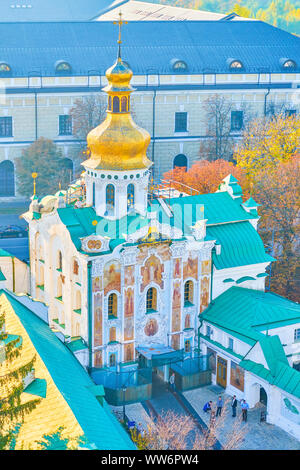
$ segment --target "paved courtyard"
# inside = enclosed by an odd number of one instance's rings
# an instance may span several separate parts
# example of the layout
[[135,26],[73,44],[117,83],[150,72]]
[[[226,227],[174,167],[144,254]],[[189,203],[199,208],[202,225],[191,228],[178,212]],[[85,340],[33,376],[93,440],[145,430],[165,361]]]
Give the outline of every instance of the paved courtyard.
[[[300,442],[277,426],[269,424],[265,422],[260,422],[260,415],[262,407],[258,406],[253,409],[248,410],[248,419],[246,424],[241,421],[241,409],[238,404],[237,411],[237,418],[241,423],[241,429],[246,426],[244,440],[238,449],[251,450],[300,450]],[[210,417],[208,413],[203,412],[203,407],[206,402],[210,400],[215,404],[220,393],[224,403],[227,402],[227,410],[222,429],[220,429],[217,436],[221,444],[225,444],[230,435],[235,418],[232,418],[231,407],[231,397],[223,392],[219,387],[209,386],[208,386],[185,392],[184,395],[203,421],[207,424]]]
[[[210,417],[209,413],[203,412],[203,407],[206,402],[210,400],[215,404],[220,393],[223,398],[223,402],[226,403],[227,412],[222,420],[222,426],[217,433],[217,437],[221,445],[225,445],[232,432],[235,423],[245,431],[242,442],[239,447],[240,450],[300,450],[300,442],[278,427],[264,422],[260,422],[260,413],[263,408],[259,406],[248,411],[248,420],[246,424],[241,421],[241,410],[239,404],[237,408],[237,418],[232,418],[230,402],[231,397],[224,393],[221,388],[213,386],[208,386],[185,392],[183,395],[204,423],[208,424]],[[145,409],[140,402],[132,405],[126,405],[126,414],[129,419],[141,427],[146,428],[149,417]],[[177,401],[170,392],[170,400],[166,401],[166,395],[162,393],[161,400],[158,395],[151,402],[160,415],[161,411],[165,410],[166,404],[170,404],[173,410],[174,401],[177,402],[175,411],[177,412],[181,405]],[[113,411],[117,414],[118,418],[122,420],[122,407],[111,407]],[[180,413],[185,414],[183,408]]]

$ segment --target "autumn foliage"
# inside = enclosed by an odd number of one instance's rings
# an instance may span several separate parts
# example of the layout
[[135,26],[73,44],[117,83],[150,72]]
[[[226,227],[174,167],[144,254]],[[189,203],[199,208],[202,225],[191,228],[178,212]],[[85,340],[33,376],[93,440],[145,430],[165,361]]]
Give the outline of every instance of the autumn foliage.
[[193,188],[201,193],[211,193],[217,191],[221,182],[228,174],[232,174],[236,178],[244,189],[248,188],[248,184],[244,170],[236,166],[232,163],[222,159],[219,159],[211,162],[206,160],[198,161],[187,172],[185,168],[174,167],[175,169],[165,173],[163,179],[175,188],[184,192],[189,192],[187,186]]

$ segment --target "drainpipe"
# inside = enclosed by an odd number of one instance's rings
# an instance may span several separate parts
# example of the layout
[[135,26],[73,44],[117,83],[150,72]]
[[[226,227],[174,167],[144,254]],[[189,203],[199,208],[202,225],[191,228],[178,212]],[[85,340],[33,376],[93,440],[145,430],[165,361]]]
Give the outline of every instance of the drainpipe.
[[35,140],[38,140],[38,114],[37,97],[37,93],[35,90],[34,94],[35,98]]
[[88,339],[89,357],[89,361],[88,365],[89,371],[92,367],[92,349],[93,345],[92,340],[93,339],[92,334],[92,319],[93,321],[92,314],[92,277],[91,273],[92,265],[92,261],[88,261],[87,266],[87,275],[88,293],[87,291],[88,299]]
[[15,294],[15,259],[14,257],[10,258],[12,259],[12,270],[13,286],[13,291]]
[[264,116],[266,116],[267,106],[267,98],[270,93],[270,88],[268,88],[268,90],[264,97]]
[[155,109],[156,103],[156,90],[154,90],[153,95],[153,118],[152,135],[152,156],[153,168],[154,166],[154,155],[155,137],[155,127],[156,111],[156,107]]
[[211,251],[211,275],[210,296],[210,302],[212,302],[213,283],[213,252],[216,253],[216,249],[214,246]]

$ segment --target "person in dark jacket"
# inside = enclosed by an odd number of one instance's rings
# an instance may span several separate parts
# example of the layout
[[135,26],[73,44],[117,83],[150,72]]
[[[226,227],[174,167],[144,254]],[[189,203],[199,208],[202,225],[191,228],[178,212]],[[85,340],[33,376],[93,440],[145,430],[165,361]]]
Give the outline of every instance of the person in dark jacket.
[[207,402],[204,406],[203,409],[204,412],[212,411],[211,410],[212,401]]
[[232,417],[236,417],[236,413],[237,403],[236,395],[235,394],[232,398],[231,406],[232,408]]

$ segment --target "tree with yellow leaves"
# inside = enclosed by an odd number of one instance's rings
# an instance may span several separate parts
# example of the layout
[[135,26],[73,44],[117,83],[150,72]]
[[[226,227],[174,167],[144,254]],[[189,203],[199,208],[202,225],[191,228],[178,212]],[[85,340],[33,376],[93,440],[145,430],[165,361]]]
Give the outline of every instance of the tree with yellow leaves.
[[247,176],[249,180],[255,183],[257,176],[260,171],[271,170],[277,166],[277,164],[289,161],[300,146],[300,117],[296,115],[287,116],[280,114],[268,119],[263,118],[252,121],[243,133],[242,141],[234,155],[238,166],[246,171]]

